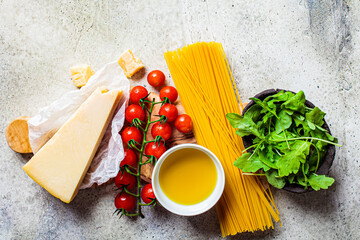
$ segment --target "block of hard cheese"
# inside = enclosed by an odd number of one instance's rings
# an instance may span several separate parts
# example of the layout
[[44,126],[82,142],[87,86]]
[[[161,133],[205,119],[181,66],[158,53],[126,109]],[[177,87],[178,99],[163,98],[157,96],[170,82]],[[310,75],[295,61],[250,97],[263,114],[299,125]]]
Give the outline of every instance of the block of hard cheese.
[[125,76],[128,78],[132,77],[135,73],[144,67],[143,63],[141,62],[139,58],[134,55],[130,49],[129,49],[123,53],[120,57],[118,61],[119,65],[121,66],[124,71]]
[[79,108],[74,114],[55,134],[33,157],[23,168],[26,173],[36,182],[47,190],[49,193],[67,203],[71,202],[76,195],[104,134],[118,104],[123,92],[116,90],[109,91],[104,88],[97,88],[90,96]]
[[78,65],[70,68],[71,75],[73,82],[75,86],[81,88],[79,87],[85,86],[91,76],[93,76],[95,73],[91,68],[89,65],[85,64],[83,65]]

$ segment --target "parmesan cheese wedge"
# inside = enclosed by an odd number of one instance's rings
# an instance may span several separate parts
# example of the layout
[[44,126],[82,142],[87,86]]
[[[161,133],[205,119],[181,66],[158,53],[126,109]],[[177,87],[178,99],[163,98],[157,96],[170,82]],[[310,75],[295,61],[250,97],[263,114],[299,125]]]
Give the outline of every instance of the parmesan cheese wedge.
[[76,195],[95,154],[105,132],[110,122],[123,92],[116,90],[109,91],[104,88],[97,88],[79,108],[74,114],[38,152],[33,157],[22,169],[37,183],[48,191],[52,195],[69,204]]

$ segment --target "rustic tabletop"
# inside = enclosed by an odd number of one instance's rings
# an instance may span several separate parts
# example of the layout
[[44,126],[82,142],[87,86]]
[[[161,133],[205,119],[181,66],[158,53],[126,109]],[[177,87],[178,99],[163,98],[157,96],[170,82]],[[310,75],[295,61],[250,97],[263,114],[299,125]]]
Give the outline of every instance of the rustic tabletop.
[[[282,222],[282,228],[278,223],[274,230],[252,234],[247,233],[235,236],[234,239],[359,239],[360,209],[359,117],[360,37],[360,2],[353,0],[338,0],[220,1],[206,0],[200,1],[180,0],[165,4],[161,0],[145,1],[54,1],[24,1],[0,0],[0,119],[0,239],[9,239],[220,239],[221,235],[215,208],[197,217],[183,217],[174,215],[159,206],[145,210],[146,219],[117,218],[113,216],[114,185],[94,189],[82,190],[71,204],[66,204],[53,197],[31,180],[21,168],[31,156],[17,154],[8,147],[5,138],[5,125],[17,116],[33,116],[38,110],[75,88],[70,78],[69,67],[79,63],[87,63],[96,70],[109,62],[117,59],[124,50],[130,48],[145,63],[147,72],[153,69],[160,69],[167,75],[167,84],[173,84],[163,56],[164,51],[177,48],[189,43],[214,40],[223,43],[243,102],[260,91],[270,88],[281,88],[295,91],[304,90],[307,98],[327,113],[326,119],[334,135],[344,147],[336,149],[336,156],[330,175],[337,180],[329,190],[296,195],[282,190],[272,189]],[[145,85],[151,89],[141,75],[130,83]]]

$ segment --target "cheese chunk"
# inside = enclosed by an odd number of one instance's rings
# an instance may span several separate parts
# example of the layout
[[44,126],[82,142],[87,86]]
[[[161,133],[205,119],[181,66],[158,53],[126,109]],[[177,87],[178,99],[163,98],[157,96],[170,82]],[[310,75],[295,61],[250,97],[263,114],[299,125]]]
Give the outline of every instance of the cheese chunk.
[[95,73],[91,68],[90,66],[85,64],[86,65],[80,65],[72,67],[70,69],[72,79],[75,86],[81,88],[79,87],[85,86],[91,76],[95,74]]
[[36,182],[48,191],[49,193],[67,203],[71,202],[76,195],[104,134],[118,104],[123,92],[116,90],[109,91],[99,87],[79,108],[74,114],[55,134],[33,157],[22,169]]
[[122,54],[118,61],[119,65],[121,66],[124,71],[124,73],[127,78],[131,78],[135,73],[144,67],[143,63],[140,60],[140,59],[133,55],[132,51],[130,49],[128,50]]

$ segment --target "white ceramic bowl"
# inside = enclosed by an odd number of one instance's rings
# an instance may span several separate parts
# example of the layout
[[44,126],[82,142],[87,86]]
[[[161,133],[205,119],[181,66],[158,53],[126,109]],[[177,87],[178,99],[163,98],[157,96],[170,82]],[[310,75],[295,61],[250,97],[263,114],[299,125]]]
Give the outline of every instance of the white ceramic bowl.
[[[165,208],[169,211],[176,214],[184,216],[192,216],[200,214],[205,212],[214,206],[220,198],[223,192],[225,184],[225,176],[223,168],[220,162],[216,156],[212,152],[206,148],[196,144],[181,144],[167,150],[160,158],[156,164],[153,171],[152,178],[152,184],[155,195],[158,202]],[[159,183],[159,173],[162,165],[170,154],[178,150],[187,148],[190,148],[199,150],[207,154],[211,158],[214,163],[216,167],[217,173],[217,182],[214,190],[208,198],[199,203],[192,205],[185,205],[179,204],[173,201],[166,196],[162,190]]]

